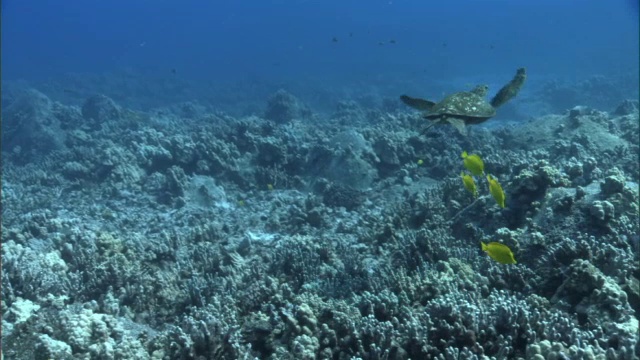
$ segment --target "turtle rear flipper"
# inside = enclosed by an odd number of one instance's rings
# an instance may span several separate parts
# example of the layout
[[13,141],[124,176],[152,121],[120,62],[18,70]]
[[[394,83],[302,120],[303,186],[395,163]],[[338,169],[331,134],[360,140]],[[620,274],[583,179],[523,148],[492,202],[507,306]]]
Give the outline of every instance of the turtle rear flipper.
[[430,111],[436,103],[431,101],[418,98],[413,98],[406,95],[401,95],[403,96],[400,96],[401,101],[407,105],[418,110],[425,111]]
[[464,120],[456,118],[448,118],[444,119],[441,119],[435,120],[431,123],[424,129],[423,130],[421,134],[424,135],[428,132],[428,130],[432,128],[432,127],[445,121],[454,127],[461,135],[466,136],[468,135],[468,133]]
[[526,79],[526,68],[519,68],[517,72],[513,79],[507,84],[501,88],[499,92],[495,95],[491,101],[491,106],[497,108],[505,103],[517,95],[524,83]]
[[467,129],[464,120],[457,118],[448,118],[446,121],[454,127],[461,135],[466,136],[468,135]]
[[428,131],[430,129],[434,126],[441,123],[444,120],[434,120],[426,127],[422,130],[421,135],[425,135]]

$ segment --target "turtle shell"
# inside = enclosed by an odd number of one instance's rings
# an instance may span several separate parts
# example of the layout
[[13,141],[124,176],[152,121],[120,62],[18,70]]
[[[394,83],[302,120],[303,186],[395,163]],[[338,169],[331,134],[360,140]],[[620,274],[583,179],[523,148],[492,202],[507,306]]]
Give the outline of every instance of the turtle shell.
[[447,97],[432,107],[432,109],[425,114],[425,118],[430,119],[436,119],[446,117],[460,118],[466,120],[468,123],[476,120],[480,122],[489,118],[493,117],[496,113],[495,109],[484,99],[484,96],[480,96],[477,92],[470,91],[468,92],[458,92]]

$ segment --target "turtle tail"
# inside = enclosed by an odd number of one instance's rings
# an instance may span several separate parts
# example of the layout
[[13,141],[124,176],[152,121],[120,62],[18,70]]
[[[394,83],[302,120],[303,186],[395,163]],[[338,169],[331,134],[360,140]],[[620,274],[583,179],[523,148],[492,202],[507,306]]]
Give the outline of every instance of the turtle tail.
[[526,68],[519,68],[517,72],[513,79],[507,84],[501,88],[491,101],[491,105],[495,108],[497,108],[504,104],[517,95],[524,83],[526,79]]

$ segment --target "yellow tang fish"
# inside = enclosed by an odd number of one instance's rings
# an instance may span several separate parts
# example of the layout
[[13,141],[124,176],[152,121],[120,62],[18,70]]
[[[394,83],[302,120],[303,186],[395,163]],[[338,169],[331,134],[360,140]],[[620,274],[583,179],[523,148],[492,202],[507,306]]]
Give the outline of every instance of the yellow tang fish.
[[482,160],[479,155],[475,154],[470,155],[464,150],[461,155],[463,159],[463,163],[466,169],[468,169],[473,175],[478,176],[482,176],[484,173],[484,164]]
[[474,197],[474,198],[478,196],[477,188],[474,179],[471,175],[461,172],[461,175],[462,179],[465,189],[469,191]]
[[487,179],[489,184],[489,188],[490,192],[497,203],[501,208],[505,208],[505,201],[506,197],[504,192],[499,182],[494,178],[490,175],[487,175]]
[[517,263],[511,250],[508,246],[497,242],[491,242],[488,244],[481,242],[482,251],[486,252],[491,258],[499,263],[504,264],[515,264]]

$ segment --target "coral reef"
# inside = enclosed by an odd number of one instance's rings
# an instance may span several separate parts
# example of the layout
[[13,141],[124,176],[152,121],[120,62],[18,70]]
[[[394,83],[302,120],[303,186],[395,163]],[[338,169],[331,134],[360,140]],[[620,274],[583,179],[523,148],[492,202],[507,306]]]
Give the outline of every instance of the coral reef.
[[264,115],[265,119],[271,120],[279,124],[287,123],[295,119],[306,118],[311,115],[311,111],[298,99],[287,91],[281,89],[271,96],[268,101],[266,110]]
[[[345,100],[323,123],[292,95],[281,90],[268,100],[264,118],[255,115],[236,118],[193,102],[143,112],[132,110],[105,96],[92,96],[81,105],[63,105],[34,90],[25,92],[3,110],[2,255],[2,352],[5,359],[596,359],[638,359],[639,269],[639,118],[637,102],[624,102],[612,113],[571,105],[565,113],[540,117],[526,124],[493,129],[473,128],[465,139],[448,126],[419,137],[423,123],[408,113],[388,113]],[[499,179],[507,197],[504,210],[487,194],[474,199],[459,181],[463,149],[483,156],[486,171]],[[518,264],[498,264],[480,251],[480,241],[497,241],[511,247]]]

